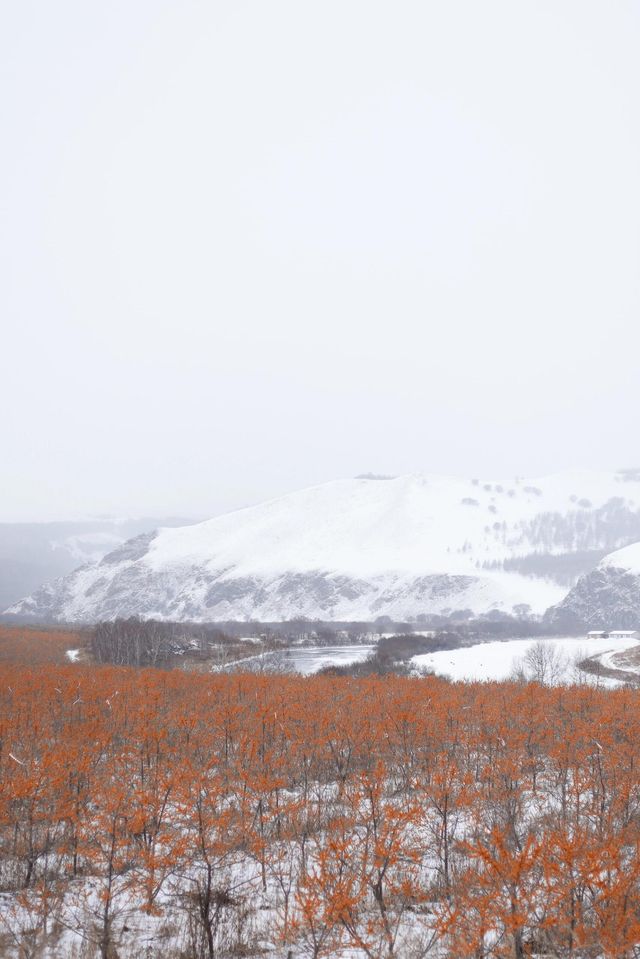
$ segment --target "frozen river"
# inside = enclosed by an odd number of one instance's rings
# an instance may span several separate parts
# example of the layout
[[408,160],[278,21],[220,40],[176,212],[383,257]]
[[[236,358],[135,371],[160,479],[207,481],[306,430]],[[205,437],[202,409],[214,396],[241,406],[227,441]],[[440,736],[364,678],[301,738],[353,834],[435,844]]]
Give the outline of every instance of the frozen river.
[[246,668],[252,669],[280,669],[305,675],[311,675],[328,666],[342,666],[364,661],[376,647],[372,644],[364,645],[353,645],[316,647],[294,647],[273,653],[267,653],[256,657],[250,661],[245,661]]

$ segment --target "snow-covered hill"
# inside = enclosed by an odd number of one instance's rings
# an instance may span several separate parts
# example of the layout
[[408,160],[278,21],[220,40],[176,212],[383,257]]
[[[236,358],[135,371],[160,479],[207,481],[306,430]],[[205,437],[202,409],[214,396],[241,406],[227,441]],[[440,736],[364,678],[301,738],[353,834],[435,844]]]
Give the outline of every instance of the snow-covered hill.
[[188,527],[165,529],[129,541],[102,559],[44,587],[8,610],[11,614],[40,619],[86,621],[126,615],[210,621],[228,619],[282,620],[298,616],[351,620],[388,615],[397,618],[467,609],[480,613],[495,609],[510,612],[524,605],[539,613],[561,600],[579,573],[591,568],[612,549],[640,539],[640,472],[611,474],[563,473],[536,480],[485,481],[413,474],[391,479],[361,478],[331,482]]
[[640,625],[640,541],[607,555],[595,569],[581,577],[562,602],[548,612],[547,620],[564,628],[585,625],[597,628],[628,628],[637,629]]

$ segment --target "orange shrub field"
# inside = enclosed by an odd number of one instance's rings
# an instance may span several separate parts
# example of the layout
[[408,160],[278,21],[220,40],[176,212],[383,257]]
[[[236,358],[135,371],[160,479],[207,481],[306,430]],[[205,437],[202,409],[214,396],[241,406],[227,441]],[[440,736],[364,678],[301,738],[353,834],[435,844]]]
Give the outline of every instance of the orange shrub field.
[[510,684],[450,684],[440,679],[216,676],[73,665],[43,668],[0,667],[0,954],[5,955],[156,956],[456,957],[474,959],[535,956],[623,959],[640,955],[640,711],[637,691]]

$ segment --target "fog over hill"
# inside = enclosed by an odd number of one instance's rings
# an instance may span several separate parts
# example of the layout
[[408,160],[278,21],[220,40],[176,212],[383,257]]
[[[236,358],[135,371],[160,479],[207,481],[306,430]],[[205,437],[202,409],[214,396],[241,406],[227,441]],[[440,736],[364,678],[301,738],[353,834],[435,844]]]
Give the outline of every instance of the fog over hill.
[[580,575],[593,570],[606,554],[640,540],[640,471],[625,470],[614,473],[568,472],[530,480],[518,477],[505,480],[464,479],[427,474],[410,474],[394,478],[366,476],[323,484],[190,526],[161,529],[132,538],[102,558],[40,588],[6,610],[12,616],[54,621],[86,622],[132,615],[192,621],[239,620],[284,620],[299,616],[338,620],[373,619],[382,614],[400,618],[468,609],[478,614],[496,610],[516,615],[539,614],[560,603]]
[[187,518],[147,517],[136,519],[123,519],[101,518],[75,521],[0,523],[0,610],[35,590],[44,583],[72,572],[80,565],[97,561],[130,538],[161,526],[185,525]]

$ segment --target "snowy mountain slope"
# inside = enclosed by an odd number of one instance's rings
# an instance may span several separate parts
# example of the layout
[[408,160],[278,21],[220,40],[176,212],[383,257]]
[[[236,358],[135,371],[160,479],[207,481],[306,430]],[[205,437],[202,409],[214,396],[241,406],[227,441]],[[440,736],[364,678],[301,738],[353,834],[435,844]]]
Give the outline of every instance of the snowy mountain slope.
[[616,551],[605,557],[594,570],[582,576],[561,603],[549,610],[547,616],[550,622],[563,626],[585,625],[596,628],[628,628],[637,629],[640,625],[640,541]]
[[[567,588],[552,580],[554,563],[565,558],[593,565],[610,549],[640,537],[640,474],[563,473],[533,481],[492,482],[413,474],[392,479],[360,478],[326,483],[192,526],[164,530],[129,541],[97,564],[89,565],[45,587],[10,608],[10,614],[42,619],[85,621],[131,614],[194,620],[239,619],[281,620],[301,615],[327,619],[371,619],[383,614],[398,618],[432,612],[511,610],[524,603],[539,613],[562,598]],[[533,557],[540,568],[538,575],[522,575],[518,564]]]

